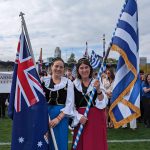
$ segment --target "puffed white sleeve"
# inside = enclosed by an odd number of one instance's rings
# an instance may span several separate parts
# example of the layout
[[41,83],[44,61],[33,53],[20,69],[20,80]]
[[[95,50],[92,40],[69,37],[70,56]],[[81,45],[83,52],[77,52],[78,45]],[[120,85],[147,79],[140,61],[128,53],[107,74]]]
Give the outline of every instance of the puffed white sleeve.
[[104,86],[103,88],[102,84],[100,88],[103,94],[103,100],[100,101],[97,97],[96,99],[95,103],[96,101],[96,106],[98,109],[102,109],[106,108],[106,107],[108,103],[108,99],[106,94],[105,93]]
[[83,115],[79,113],[78,112],[74,106],[74,114],[71,126],[74,127],[76,127],[78,124],[80,120]]
[[74,87],[72,81],[68,79],[67,95],[65,106],[65,107],[61,109],[61,113],[62,112],[66,115],[70,117],[73,117],[74,115],[74,109],[73,111],[74,107]]

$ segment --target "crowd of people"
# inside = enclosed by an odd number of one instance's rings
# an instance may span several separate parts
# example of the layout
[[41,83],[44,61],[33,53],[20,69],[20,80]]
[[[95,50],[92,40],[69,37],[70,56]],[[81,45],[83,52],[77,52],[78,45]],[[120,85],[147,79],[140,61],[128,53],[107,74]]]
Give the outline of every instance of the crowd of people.
[[[53,128],[56,140],[57,145],[59,150],[67,150],[68,144],[68,128],[70,125],[73,130],[73,139],[72,143],[74,143],[80,124],[84,125],[84,129],[77,146],[77,150],[87,150],[98,149],[107,150],[107,128],[113,128],[113,123],[110,118],[108,113],[111,104],[110,101],[112,94],[113,87],[115,76],[114,72],[110,69],[106,69],[106,71],[101,75],[101,79],[97,81],[97,72],[93,71],[93,70],[88,59],[84,58],[79,59],[76,65],[76,78],[72,74],[72,69],[70,68],[65,69],[65,64],[62,58],[55,58],[52,63],[50,67],[49,73],[45,71],[40,73],[40,77],[43,88],[48,105],[49,125],[50,128]],[[146,127],[150,128],[150,74],[145,75],[143,71],[140,71],[140,89],[141,87],[140,95],[141,95],[140,99],[141,117],[137,120],[144,123]],[[5,116],[6,99],[8,99],[8,95],[0,94],[0,118]],[[84,116],[85,109],[89,101],[91,93],[94,87],[96,89],[89,112],[87,117]],[[136,119],[130,122],[130,129],[137,129]],[[55,149],[52,141],[50,137],[50,149]],[[127,125],[124,125],[123,128],[127,128]]]

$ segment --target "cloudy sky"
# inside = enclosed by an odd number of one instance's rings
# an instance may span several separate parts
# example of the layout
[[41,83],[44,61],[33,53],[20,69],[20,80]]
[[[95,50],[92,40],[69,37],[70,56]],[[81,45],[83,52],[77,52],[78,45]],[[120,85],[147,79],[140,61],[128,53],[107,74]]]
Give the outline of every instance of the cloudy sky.
[[[89,49],[89,55],[93,48],[97,53],[102,54],[102,35],[105,34],[106,36],[106,49],[110,42],[113,33],[120,13],[124,3],[124,0],[0,0],[0,60],[6,61],[9,60],[14,61],[18,41],[21,30],[21,18],[18,16],[21,11],[25,13],[25,19],[27,26],[36,61],[39,58],[40,48],[43,48],[43,58],[45,59],[48,57],[54,56],[54,50],[58,45],[62,51],[62,57],[66,60],[73,51],[77,59],[82,56],[85,50],[85,43],[87,40]],[[150,22],[149,18],[150,10],[150,0],[138,0],[139,16],[139,23],[140,53],[140,57],[147,57],[150,63]],[[111,53],[110,56],[118,59],[118,55],[115,53]]]

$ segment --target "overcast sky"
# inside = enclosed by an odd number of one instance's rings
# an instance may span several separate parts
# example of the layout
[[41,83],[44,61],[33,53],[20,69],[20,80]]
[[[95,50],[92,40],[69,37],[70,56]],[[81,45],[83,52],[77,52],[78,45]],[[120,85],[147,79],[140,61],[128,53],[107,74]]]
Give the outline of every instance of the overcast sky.
[[[45,59],[48,57],[54,56],[54,50],[58,45],[62,51],[62,57],[66,60],[70,55],[72,51],[75,55],[76,59],[81,58],[85,50],[85,43],[87,40],[89,49],[89,55],[93,48],[97,53],[102,54],[102,35],[105,34],[106,36],[106,49],[109,44],[122,8],[125,0],[0,0],[0,60],[7,61],[7,60],[14,61],[15,57],[18,40],[21,32],[21,19],[19,16],[20,11],[25,12],[25,19],[29,34],[33,51],[34,51],[35,59],[37,60],[40,52],[40,48],[43,48],[43,58]],[[150,63],[150,21],[149,17],[150,11],[150,0],[138,0],[139,16],[139,28],[140,50],[140,57],[147,57]],[[117,52],[109,55],[114,58],[118,58]]]

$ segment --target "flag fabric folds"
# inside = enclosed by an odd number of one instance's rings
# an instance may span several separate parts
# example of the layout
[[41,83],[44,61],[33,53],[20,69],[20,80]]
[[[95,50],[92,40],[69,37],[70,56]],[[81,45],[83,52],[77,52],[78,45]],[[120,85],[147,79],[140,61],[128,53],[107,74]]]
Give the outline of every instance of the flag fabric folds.
[[111,118],[114,124],[114,127],[117,128],[123,125],[140,116],[140,84],[138,76],[139,70],[139,54],[138,49],[139,49],[138,28],[138,15],[137,4],[136,0],[127,0],[121,15],[114,35],[112,41],[112,45],[111,50],[119,52],[120,56],[117,66],[117,70],[115,79],[111,102],[111,106],[109,112]]
[[37,149],[47,150],[48,148],[48,116],[46,100],[43,91],[41,84],[30,53],[24,33],[22,31],[18,45],[17,53],[16,58],[14,69],[13,78],[10,96],[10,102],[9,106],[8,111],[9,116],[13,119],[12,134],[11,150],[39,150]]
[[98,55],[92,50],[90,61],[90,63],[93,69],[95,69],[99,67],[100,67],[101,63],[100,56]]

